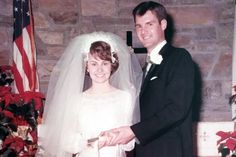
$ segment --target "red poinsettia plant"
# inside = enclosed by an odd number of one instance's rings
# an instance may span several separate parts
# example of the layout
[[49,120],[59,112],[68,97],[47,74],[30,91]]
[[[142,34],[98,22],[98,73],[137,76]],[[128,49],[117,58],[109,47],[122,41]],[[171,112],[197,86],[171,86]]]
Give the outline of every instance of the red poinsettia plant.
[[218,150],[222,155],[222,157],[226,157],[229,153],[230,155],[230,150],[232,153],[232,157],[236,157],[236,151],[235,153],[236,147],[236,131],[230,132],[226,132],[220,131],[215,134],[221,137],[220,138],[217,142],[217,145],[219,145]]
[[39,121],[42,116],[44,95],[39,92],[27,92],[16,94],[12,92],[11,84],[14,80],[13,81],[11,70],[11,66],[0,66],[0,156],[23,157],[34,157],[37,149],[37,126]]
[[[217,145],[219,145],[218,150],[221,153],[222,157],[225,157],[230,154],[230,150],[232,152],[231,154],[232,157],[236,157],[236,131],[228,132],[219,131],[215,134],[221,137],[220,138],[217,142]],[[230,106],[231,105],[236,104],[236,94],[233,94],[229,99]],[[236,93],[236,84],[234,87],[233,85],[234,93]],[[233,118],[233,119],[234,120],[236,117]]]

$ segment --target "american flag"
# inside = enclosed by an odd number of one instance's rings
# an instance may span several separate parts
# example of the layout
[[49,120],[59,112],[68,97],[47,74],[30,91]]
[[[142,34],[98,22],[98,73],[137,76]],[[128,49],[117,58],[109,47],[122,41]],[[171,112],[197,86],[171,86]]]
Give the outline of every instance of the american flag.
[[13,0],[13,9],[14,23],[13,46],[13,71],[15,82],[15,92],[18,93],[22,93],[26,91],[36,91],[36,93],[39,89],[38,78],[36,70],[36,51],[34,37],[34,28],[33,17],[32,13],[31,0]]

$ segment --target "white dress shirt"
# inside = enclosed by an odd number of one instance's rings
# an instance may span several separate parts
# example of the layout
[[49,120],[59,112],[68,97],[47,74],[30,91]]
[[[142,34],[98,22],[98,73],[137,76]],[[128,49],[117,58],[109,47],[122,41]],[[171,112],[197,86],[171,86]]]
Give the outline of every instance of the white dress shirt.
[[155,64],[160,64],[162,60],[162,57],[159,53],[162,48],[167,42],[168,41],[164,40],[156,46],[151,52],[147,54],[147,60],[151,60],[146,62],[148,62],[146,69],[146,70],[145,77],[146,75],[152,64],[152,63]]

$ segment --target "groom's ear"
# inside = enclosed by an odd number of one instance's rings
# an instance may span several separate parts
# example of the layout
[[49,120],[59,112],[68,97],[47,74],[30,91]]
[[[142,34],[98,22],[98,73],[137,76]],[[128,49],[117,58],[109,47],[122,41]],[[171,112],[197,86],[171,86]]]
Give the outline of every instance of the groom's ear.
[[162,30],[166,30],[167,26],[167,21],[168,20],[165,19],[161,20],[161,26]]

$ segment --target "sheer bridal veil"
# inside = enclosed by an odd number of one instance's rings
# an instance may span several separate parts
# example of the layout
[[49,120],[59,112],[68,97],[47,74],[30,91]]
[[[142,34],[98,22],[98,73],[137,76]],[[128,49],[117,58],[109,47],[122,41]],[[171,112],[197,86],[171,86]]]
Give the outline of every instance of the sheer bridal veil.
[[68,121],[65,115],[66,112],[69,113],[71,108],[70,105],[71,99],[73,99],[72,95],[78,95],[83,91],[85,86],[83,82],[88,82],[85,77],[86,65],[86,59],[91,43],[98,41],[104,41],[111,45],[111,50],[118,54],[119,62],[119,67],[117,71],[111,76],[111,84],[115,87],[130,92],[133,98],[133,102],[132,104],[134,109],[133,118],[133,123],[139,122],[139,112],[138,97],[140,89],[142,78],[142,70],[138,61],[136,57],[128,48],[125,42],[118,36],[112,33],[104,32],[93,32],[95,33],[85,34],[75,37],[69,44],[64,53],[59,60],[52,71],[48,88],[46,100],[43,117],[43,123],[41,128],[43,134],[40,138],[39,142],[46,154],[51,154],[56,157],[64,157],[71,156],[71,154],[67,154],[62,149],[60,144],[67,135],[63,135],[61,130],[73,123],[73,121]]

